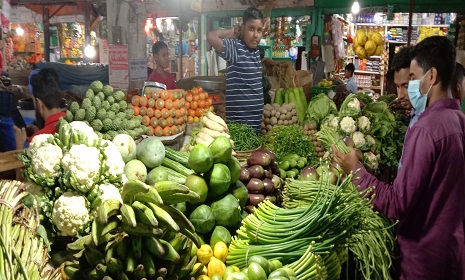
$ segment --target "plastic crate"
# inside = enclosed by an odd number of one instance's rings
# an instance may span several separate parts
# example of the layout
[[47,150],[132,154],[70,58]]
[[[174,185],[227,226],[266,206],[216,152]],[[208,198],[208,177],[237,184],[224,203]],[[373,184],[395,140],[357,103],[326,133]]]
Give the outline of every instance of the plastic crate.
[[6,91],[0,91],[0,119],[5,118],[9,118],[10,116],[10,110],[12,109],[13,103],[13,93]]

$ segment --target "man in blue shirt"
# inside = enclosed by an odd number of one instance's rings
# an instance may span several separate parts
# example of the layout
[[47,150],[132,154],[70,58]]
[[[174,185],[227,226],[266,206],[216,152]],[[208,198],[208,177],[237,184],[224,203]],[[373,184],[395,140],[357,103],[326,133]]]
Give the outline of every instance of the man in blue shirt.
[[345,70],[344,75],[348,80],[347,81],[346,87],[347,91],[354,93],[356,93],[358,92],[357,85],[353,76],[355,69],[355,67],[353,63],[350,63],[345,66]]
[[230,29],[219,29],[210,31],[207,36],[208,43],[218,52],[218,54],[227,61],[226,84],[226,120],[233,121],[250,125],[257,133],[260,132],[264,105],[264,100],[262,84],[262,65],[258,46],[264,31],[264,22],[262,13],[258,9],[250,7],[243,13],[243,22],[240,28],[236,26]]

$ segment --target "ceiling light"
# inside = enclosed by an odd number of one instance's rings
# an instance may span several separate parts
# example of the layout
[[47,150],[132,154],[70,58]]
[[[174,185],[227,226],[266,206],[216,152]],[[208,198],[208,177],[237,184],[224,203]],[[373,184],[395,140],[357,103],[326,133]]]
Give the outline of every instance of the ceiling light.
[[358,0],[355,0],[352,6],[351,10],[352,14],[356,14],[359,13],[360,10],[360,6]]
[[87,45],[84,50],[84,52],[85,56],[89,58],[93,58],[95,56],[96,52],[94,47],[90,45]]
[[19,25],[15,30],[17,35],[21,36],[24,35],[24,29],[22,29]]

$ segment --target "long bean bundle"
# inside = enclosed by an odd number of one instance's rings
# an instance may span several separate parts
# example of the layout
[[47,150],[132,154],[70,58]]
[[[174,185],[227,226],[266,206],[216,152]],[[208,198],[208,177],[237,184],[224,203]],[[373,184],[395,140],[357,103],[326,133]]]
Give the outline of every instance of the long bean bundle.
[[60,279],[61,275],[57,274],[52,271],[45,272],[44,268],[48,261],[47,248],[44,243],[43,239],[37,236],[37,229],[39,225],[39,215],[36,207],[27,208],[20,202],[27,194],[24,190],[20,182],[1,180],[0,185],[0,279],[5,280],[19,280],[23,279],[27,280],[44,279]]
[[321,130],[314,134],[316,135],[318,140],[322,142],[324,146],[328,149],[333,145],[341,152],[347,154],[349,153],[349,149],[345,143],[341,138],[337,130],[327,127],[323,127]]
[[[360,193],[351,182],[353,175],[349,176],[337,186],[323,181],[316,182],[287,180],[286,184],[297,186],[305,192],[305,197],[311,198],[307,208],[290,209],[280,208],[267,201],[261,203],[254,213],[244,219],[235,239],[231,243],[227,260],[228,264],[245,267],[248,257],[255,255],[262,255],[270,259],[278,259],[284,264],[295,266],[294,262],[298,262],[297,257],[306,255],[302,248],[307,248],[311,244],[313,253],[321,257],[325,266],[328,279],[338,279],[341,270],[340,265],[345,259],[343,252],[352,251],[365,279],[392,279],[389,272],[394,244],[394,238],[391,228],[393,224],[371,209],[371,199],[365,198],[370,189]],[[297,279],[305,279],[315,268],[311,262]]]

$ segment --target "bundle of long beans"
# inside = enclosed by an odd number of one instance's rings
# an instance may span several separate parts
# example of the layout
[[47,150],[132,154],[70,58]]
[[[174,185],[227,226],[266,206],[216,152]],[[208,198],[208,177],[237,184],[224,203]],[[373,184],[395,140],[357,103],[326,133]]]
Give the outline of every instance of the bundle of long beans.
[[346,144],[343,140],[339,134],[337,130],[329,127],[323,127],[321,130],[314,134],[316,135],[318,140],[322,142],[324,146],[327,150],[331,148],[332,145],[336,145],[334,146],[341,152],[345,154],[349,154],[349,150]]
[[20,182],[16,181],[0,180],[0,279],[5,280],[10,280],[60,279],[61,275],[53,270],[44,270],[48,260],[48,250],[42,238],[37,235],[37,229],[40,224],[38,211],[36,207],[27,208],[20,202],[28,193],[24,191],[24,187]]
[[[283,208],[293,209],[298,208],[309,208],[317,196],[321,185],[321,181],[308,181],[294,180],[290,180],[285,183],[282,193],[283,200],[282,205]],[[333,185],[328,185],[328,188],[337,187]]]
[[[326,273],[329,279],[338,279],[341,270],[340,267],[346,257],[335,258],[334,254],[343,256],[347,249],[353,251],[365,279],[391,279],[389,272],[394,244],[394,237],[391,229],[392,223],[375,213],[371,207],[371,199],[365,198],[368,191],[360,193],[351,182],[353,175],[349,175],[339,186],[333,185],[328,182],[319,181],[316,185],[309,181],[298,183],[304,192],[312,192],[312,200],[307,208],[289,209],[280,208],[266,201],[260,204],[253,214],[246,217],[237,233],[238,238],[232,239],[227,260],[228,265],[235,265],[245,268],[248,257],[255,255],[262,255],[269,259],[278,259],[284,264],[295,266],[294,262],[299,261],[299,257],[304,256],[309,245],[313,245],[311,251],[324,259],[322,266],[326,266]],[[304,269],[297,279],[304,279],[310,272]],[[292,180],[288,180],[287,184],[298,184]],[[309,263],[308,268],[313,268],[316,263]]]

